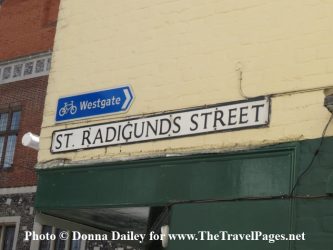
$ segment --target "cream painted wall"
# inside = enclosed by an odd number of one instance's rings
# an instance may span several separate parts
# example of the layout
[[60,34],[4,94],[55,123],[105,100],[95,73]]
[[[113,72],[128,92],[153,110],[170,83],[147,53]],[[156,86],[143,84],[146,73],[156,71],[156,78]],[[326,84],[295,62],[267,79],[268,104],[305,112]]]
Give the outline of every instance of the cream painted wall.
[[[319,137],[330,115],[323,105],[324,95],[323,90],[279,96],[272,98],[272,114],[269,128],[255,129],[143,143],[54,155],[50,154],[51,135],[53,130],[124,119],[136,115],[244,99],[239,92],[239,68],[243,73],[243,89],[246,94],[252,97],[287,91],[320,87],[333,85],[333,1],[317,0],[173,0],[96,0],[92,2],[84,0],[62,0],[60,10],[56,38],[41,135],[40,163],[57,158],[65,158],[75,161],[91,159],[121,158],[131,156],[150,156],[162,153],[175,153],[208,150],[231,150],[279,142]],[[125,114],[95,118],[56,125],[54,120],[57,99],[62,96],[114,87],[130,83],[135,93],[135,100],[129,111]],[[328,131],[328,135],[333,135],[333,125]]]

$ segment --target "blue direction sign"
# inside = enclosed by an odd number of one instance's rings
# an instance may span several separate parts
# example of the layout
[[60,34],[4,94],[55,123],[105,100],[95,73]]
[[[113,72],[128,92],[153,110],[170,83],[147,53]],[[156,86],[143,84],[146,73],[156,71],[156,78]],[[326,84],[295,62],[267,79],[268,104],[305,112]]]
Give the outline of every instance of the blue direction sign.
[[57,105],[56,122],[69,121],[67,120],[80,119],[94,116],[125,112],[128,110],[133,100],[134,96],[130,86],[126,85],[121,87],[95,92],[60,98]]

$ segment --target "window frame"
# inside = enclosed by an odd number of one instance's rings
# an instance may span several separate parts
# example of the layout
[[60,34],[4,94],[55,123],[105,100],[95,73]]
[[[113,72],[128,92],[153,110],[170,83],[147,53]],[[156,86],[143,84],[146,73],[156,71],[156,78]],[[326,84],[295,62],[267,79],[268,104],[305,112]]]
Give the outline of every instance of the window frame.
[[[16,225],[14,224],[5,224],[7,225],[2,225],[0,226],[1,228],[1,239],[2,237],[1,241],[2,245],[1,243],[0,249],[1,249],[5,248],[7,233],[7,231],[9,227],[14,229],[12,237],[12,242],[10,244],[13,246],[14,245],[15,233]],[[13,247],[11,248],[13,249]]]
[[[66,220],[55,217],[41,213],[36,213],[35,218],[33,226],[33,231],[37,234],[41,234],[43,226],[51,226],[52,228],[52,233],[55,234],[56,232],[56,228],[61,228],[65,231],[67,231],[71,236],[71,231],[96,232],[96,228],[94,228],[84,225]],[[36,241],[32,241],[31,239],[30,250],[33,250],[40,249],[40,242],[42,242],[38,240]],[[72,240],[70,236],[66,241],[65,248],[65,250],[70,250],[71,248],[71,242]],[[84,240],[80,240],[81,242],[80,246],[80,250],[85,250],[86,248],[86,241]],[[54,250],[56,240],[52,241],[51,240],[50,250]],[[105,231],[101,231],[101,233],[106,233]]]
[[[6,109],[0,109],[0,114],[8,114],[8,118],[6,128],[4,131],[0,131],[0,137],[4,137],[4,141],[2,151],[0,157],[0,170],[4,170],[11,169],[13,165],[15,157],[15,153],[17,144],[17,140],[20,128],[20,126],[22,115],[22,110],[20,106],[16,106],[14,107],[10,107]],[[8,138],[13,135],[16,136],[15,148],[14,149],[13,161],[11,164],[11,166],[5,167],[6,153],[8,142]],[[18,126],[18,128],[14,130],[11,129],[13,114],[16,112],[20,112],[20,118]]]
[[2,250],[4,246],[4,231],[5,227],[10,226],[15,226],[14,236],[13,243],[13,249],[16,249],[17,242],[18,238],[20,221],[21,217],[19,216],[10,216],[8,217],[0,217],[0,232],[1,230],[0,237],[0,249]]
[[[72,237],[69,237],[69,238],[65,240],[59,239],[59,236],[57,235],[57,231],[61,231],[59,232],[66,231],[69,235],[73,234],[71,232],[71,230],[64,229],[57,227],[49,225],[43,224],[41,227],[40,233],[42,234],[44,226],[45,227],[50,227],[51,229],[51,234],[56,235],[56,239],[54,240],[45,240],[45,242],[48,242],[48,250],[57,250],[57,244],[61,243],[64,244],[64,250],[71,250],[72,248]],[[43,250],[41,247],[41,242],[42,244],[43,240],[38,240],[38,250]],[[85,249],[85,243],[82,249],[83,241],[84,240],[78,240],[81,242],[80,245],[80,250],[83,249]]]

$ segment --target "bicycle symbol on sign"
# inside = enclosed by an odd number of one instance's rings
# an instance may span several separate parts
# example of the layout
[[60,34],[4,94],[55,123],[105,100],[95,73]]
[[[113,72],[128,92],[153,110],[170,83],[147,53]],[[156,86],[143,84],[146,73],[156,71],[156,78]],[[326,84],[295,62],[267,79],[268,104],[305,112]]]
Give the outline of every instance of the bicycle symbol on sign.
[[59,111],[59,115],[62,116],[63,116],[69,113],[73,115],[77,112],[77,108],[74,104],[74,101],[72,101],[68,103],[66,102],[64,103],[64,107],[62,107]]

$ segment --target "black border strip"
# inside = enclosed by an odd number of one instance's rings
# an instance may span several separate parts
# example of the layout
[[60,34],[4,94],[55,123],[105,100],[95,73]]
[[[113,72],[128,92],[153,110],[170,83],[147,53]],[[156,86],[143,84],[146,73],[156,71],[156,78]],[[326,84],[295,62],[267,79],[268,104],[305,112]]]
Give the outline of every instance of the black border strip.
[[[88,125],[72,128],[56,130],[52,132],[50,151],[51,154],[58,154],[70,152],[75,152],[92,149],[100,148],[104,148],[114,146],[135,144],[138,143],[142,143],[161,140],[182,138],[185,137],[190,137],[202,135],[207,134],[229,132],[233,131],[237,131],[247,129],[251,129],[263,127],[268,127],[270,123],[271,115],[271,100],[270,96],[262,96],[239,101],[234,101],[209,105],[205,105],[197,106],[196,107],[177,110],[172,111],[158,112],[133,118],[121,120],[110,122],[106,122],[92,125]],[[268,112],[268,120],[267,124],[259,125],[247,126],[249,127],[235,128],[206,132],[196,134],[182,135],[170,137],[153,139],[148,140],[131,142],[125,143],[121,143],[109,145],[104,145],[100,146],[90,147],[79,149],[66,150],[57,152],[52,151],[53,138],[55,133],[63,131],[67,131],[77,129],[88,127],[92,127],[121,122],[125,122],[147,118],[155,117],[157,116],[174,114],[184,112],[188,112],[208,108],[227,106],[235,104],[248,103],[256,101],[264,100],[268,100],[269,109]]]

